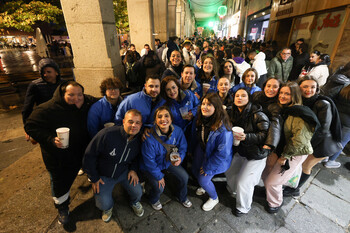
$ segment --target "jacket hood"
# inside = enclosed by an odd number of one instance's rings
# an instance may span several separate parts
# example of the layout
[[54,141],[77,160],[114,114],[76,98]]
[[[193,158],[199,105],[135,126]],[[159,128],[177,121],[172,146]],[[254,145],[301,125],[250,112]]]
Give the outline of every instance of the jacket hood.
[[263,60],[264,61],[266,57],[266,56],[264,52],[260,52],[255,56],[254,60]]
[[239,57],[234,57],[232,60],[236,62],[238,64],[239,64],[243,63],[244,59],[245,58]]
[[58,74],[56,80],[56,82],[60,80],[60,70],[58,65],[53,59],[49,58],[44,58],[39,61],[38,69],[39,67],[39,72],[41,76],[42,79],[46,81],[43,74],[43,69],[46,67],[51,67],[55,69],[55,70]]
[[[66,85],[66,82],[60,84],[55,91],[53,95],[52,100],[62,107],[67,108],[77,109],[77,108],[73,103],[72,105],[67,103],[64,99],[64,95],[62,90],[62,86]],[[84,105],[86,101],[85,94],[84,95]]]

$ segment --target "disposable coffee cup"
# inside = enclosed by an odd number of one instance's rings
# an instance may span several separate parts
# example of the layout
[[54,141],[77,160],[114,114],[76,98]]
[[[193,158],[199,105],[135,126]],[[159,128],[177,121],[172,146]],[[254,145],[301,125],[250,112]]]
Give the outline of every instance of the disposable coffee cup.
[[209,90],[210,86],[210,84],[208,83],[203,83],[203,91],[206,92]]
[[56,128],[57,137],[61,140],[59,141],[63,144],[62,145],[61,149],[64,149],[69,147],[69,135],[70,129],[66,127],[62,127],[57,129]]
[[188,107],[186,106],[179,108],[179,110],[183,119],[185,117],[188,115]]
[[[244,133],[244,129],[240,127],[236,126],[232,128],[233,133],[234,137],[235,135],[240,133]],[[233,142],[234,146],[238,146],[240,144],[240,140],[236,140],[235,137]]]
[[108,122],[104,124],[104,128],[108,128],[113,126],[116,124],[113,122]]

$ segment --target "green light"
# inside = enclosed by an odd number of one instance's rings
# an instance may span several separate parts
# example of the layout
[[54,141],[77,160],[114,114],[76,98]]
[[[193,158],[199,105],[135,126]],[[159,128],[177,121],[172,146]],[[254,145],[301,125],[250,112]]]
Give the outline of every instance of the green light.
[[218,9],[218,14],[217,12],[218,16],[222,17],[226,15],[227,13],[227,7],[225,6],[220,6]]
[[214,25],[214,21],[213,23],[212,21],[208,23],[208,26],[212,28]]

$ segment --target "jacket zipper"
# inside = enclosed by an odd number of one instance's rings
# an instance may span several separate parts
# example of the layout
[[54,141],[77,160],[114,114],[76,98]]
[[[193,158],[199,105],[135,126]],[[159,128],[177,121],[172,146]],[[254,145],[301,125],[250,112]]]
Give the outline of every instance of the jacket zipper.
[[[127,143],[124,149],[123,153],[119,162],[120,164],[122,160],[127,147],[128,147],[129,141],[128,139],[127,142]],[[118,163],[116,163],[114,167],[114,169],[111,177],[113,178],[117,167],[118,165]]]

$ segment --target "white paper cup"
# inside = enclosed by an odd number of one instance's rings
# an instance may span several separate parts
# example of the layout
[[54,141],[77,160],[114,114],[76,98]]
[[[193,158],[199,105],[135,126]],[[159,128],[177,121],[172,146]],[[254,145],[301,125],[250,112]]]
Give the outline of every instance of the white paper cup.
[[63,144],[62,145],[61,149],[64,149],[69,147],[69,135],[70,129],[66,127],[62,127],[57,129],[56,128],[57,137],[61,140],[59,141]]
[[[236,126],[232,128],[233,134],[235,136],[235,134],[240,133],[244,133],[244,129],[240,127]],[[236,140],[235,137],[233,143],[235,145],[233,146],[238,146],[240,144],[240,140]]]
[[179,108],[179,110],[183,119],[185,117],[188,115],[188,107],[186,106]]
[[113,126],[116,124],[113,122],[108,122],[104,124],[104,128],[108,128]]
[[210,84],[208,83],[203,83],[203,92],[207,92],[209,90],[210,86]]

